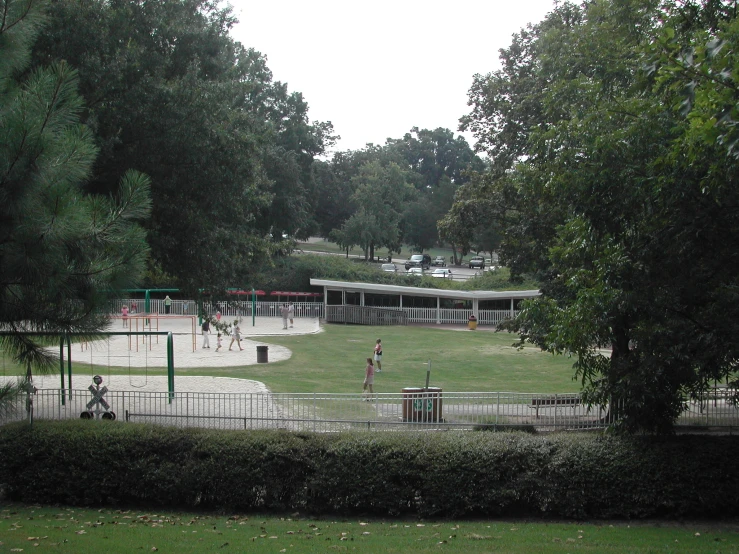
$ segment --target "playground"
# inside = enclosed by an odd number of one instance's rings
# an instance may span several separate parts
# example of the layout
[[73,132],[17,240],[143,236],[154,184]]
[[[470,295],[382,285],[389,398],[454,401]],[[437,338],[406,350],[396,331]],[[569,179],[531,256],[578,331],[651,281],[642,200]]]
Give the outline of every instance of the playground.
[[[257,346],[268,346],[268,363],[290,359],[291,351],[286,347],[264,343],[248,337],[264,337],[315,334],[321,331],[318,318],[296,318],[292,328],[283,329],[281,319],[276,317],[256,317],[253,323],[251,318],[243,318],[239,324],[241,332],[241,351],[236,341],[231,345],[232,338],[228,335],[222,335],[222,348],[217,352],[217,333],[212,329],[209,335],[210,348],[203,348],[203,338],[196,316],[167,315],[147,316],[128,317],[124,322],[122,318],[115,318],[106,331],[119,333],[128,331],[135,332],[169,332],[173,333],[174,361],[176,368],[201,367],[239,367],[257,364]],[[117,335],[93,342],[72,344],[71,353],[73,364],[89,364],[107,369],[108,365],[115,368],[167,368],[166,337],[161,335]],[[227,323],[233,323],[235,318],[224,319]]]
[[[176,315],[140,316],[127,318],[125,322],[119,317],[113,319],[106,332],[116,333],[171,332],[173,336],[173,355],[175,368],[237,368],[258,364],[257,346],[267,346],[267,364],[289,359],[293,353],[289,348],[248,338],[305,335],[319,333],[321,329],[318,318],[295,318],[293,328],[283,329],[281,318],[271,317],[243,318],[240,324],[242,350],[235,341],[229,351],[232,336],[222,335],[222,348],[217,352],[217,334],[213,329],[209,335],[210,348],[203,348],[203,337],[196,317]],[[117,334],[96,341],[72,343],[70,351],[73,370],[73,389],[86,389],[90,384],[93,373],[103,376],[105,385],[112,390],[137,390],[141,392],[162,392],[168,390],[168,378],[162,371],[167,369],[167,335],[139,335]],[[196,392],[265,393],[269,392],[264,383],[251,379],[177,375],[177,392]],[[33,382],[38,389],[60,389],[60,376],[36,374]],[[0,377],[0,382],[16,378],[10,375]],[[232,323],[237,318],[229,317],[224,322]],[[64,352],[66,367],[68,351],[65,347]]]

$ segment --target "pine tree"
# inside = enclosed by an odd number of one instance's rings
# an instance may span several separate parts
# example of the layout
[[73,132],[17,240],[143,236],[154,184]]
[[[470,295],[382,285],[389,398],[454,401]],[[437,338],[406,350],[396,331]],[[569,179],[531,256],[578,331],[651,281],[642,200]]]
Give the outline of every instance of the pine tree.
[[0,134],[0,332],[0,342],[7,355],[27,368],[26,383],[5,384],[0,394],[0,406],[7,406],[18,391],[31,386],[32,373],[53,371],[54,354],[44,349],[38,338],[24,333],[30,331],[55,333],[78,332],[93,335],[100,332],[107,322],[105,307],[111,294],[124,287],[131,286],[143,271],[148,251],[145,232],[136,222],[148,216],[151,207],[148,177],[133,171],[125,173],[117,197],[95,197],[84,193],[83,185],[90,176],[97,152],[89,129],[78,123],[82,102],[77,90],[76,73],[68,64],[61,62],[42,68],[29,69],[31,45],[44,23],[44,3],[36,0],[0,0]]

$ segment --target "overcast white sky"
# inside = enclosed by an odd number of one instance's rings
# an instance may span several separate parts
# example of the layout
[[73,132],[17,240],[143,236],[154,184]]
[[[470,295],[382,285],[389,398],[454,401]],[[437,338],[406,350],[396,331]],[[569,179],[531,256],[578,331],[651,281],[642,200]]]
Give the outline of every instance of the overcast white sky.
[[475,73],[485,74],[499,68],[498,49],[511,45],[511,37],[529,22],[539,22],[554,6],[553,0],[454,0],[444,3],[425,0],[376,0],[372,2],[353,0],[229,0],[240,22],[231,34],[236,40],[265,54],[274,79],[288,84],[289,90],[302,92],[310,107],[309,120],[332,121],[336,133],[342,137],[333,150],[357,150],[369,143],[383,145],[386,138],[400,138],[413,127],[433,129],[439,127],[451,129],[457,135],[458,119],[468,112],[467,93]]

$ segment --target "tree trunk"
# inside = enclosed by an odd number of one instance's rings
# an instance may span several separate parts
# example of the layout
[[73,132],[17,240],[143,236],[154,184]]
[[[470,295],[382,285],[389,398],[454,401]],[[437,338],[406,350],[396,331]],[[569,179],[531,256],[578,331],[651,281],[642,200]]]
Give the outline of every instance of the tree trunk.
[[453,265],[458,265],[458,261],[457,254],[456,246],[452,243],[451,246],[453,254],[453,259],[452,261]]

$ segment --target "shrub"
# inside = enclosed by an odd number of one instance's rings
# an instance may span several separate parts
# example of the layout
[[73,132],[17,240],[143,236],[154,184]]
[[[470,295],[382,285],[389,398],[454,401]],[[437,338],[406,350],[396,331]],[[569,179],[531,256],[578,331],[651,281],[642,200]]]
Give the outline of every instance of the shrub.
[[0,488],[12,500],[50,504],[154,506],[249,511],[298,510],[321,514],[415,515],[420,517],[505,516],[588,518],[733,517],[739,514],[739,480],[734,469],[739,443],[735,437],[686,436],[663,438],[624,438],[587,434],[535,435],[513,432],[505,433],[423,432],[304,434],[279,431],[215,431],[169,428],[101,421],[67,421],[9,425],[0,430]]

